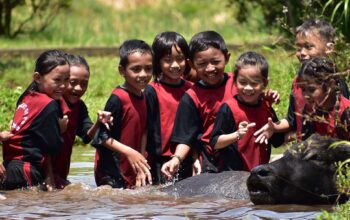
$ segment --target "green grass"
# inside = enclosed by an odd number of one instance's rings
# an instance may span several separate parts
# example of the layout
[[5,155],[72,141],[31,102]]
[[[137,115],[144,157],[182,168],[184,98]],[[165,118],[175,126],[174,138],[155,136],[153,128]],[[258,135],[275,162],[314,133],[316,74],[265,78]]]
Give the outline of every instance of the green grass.
[[226,39],[227,43],[234,44],[243,44],[249,42],[265,42],[270,38],[272,29],[264,27],[262,16],[259,11],[254,11],[252,14],[248,24],[240,25],[234,18],[233,14],[236,13],[232,8],[227,7],[225,0],[163,0],[145,1],[136,7],[117,9],[107,5],[101,4],[101,2],[113,2],[111,1],[81,0],[79,1],[73,1],[70,8],[61,12],[50,26],[43,32],[39,33],[35,32],[20,36],[16,39],[12,39],[0,38],[0,42],[1,48],[42,47],[99,46],[117,46],[127,39],[134,38],[139,38],[144,39],[147,43],[152,43],[156,34],[167,30],[171,30],[179,32],[188,40],[197,32],[205,30],[216,30]]

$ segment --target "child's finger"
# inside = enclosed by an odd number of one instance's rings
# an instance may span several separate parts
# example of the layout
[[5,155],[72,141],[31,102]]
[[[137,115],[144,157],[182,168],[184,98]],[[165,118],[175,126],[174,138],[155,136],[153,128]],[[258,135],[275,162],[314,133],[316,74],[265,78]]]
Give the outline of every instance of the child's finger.
[[253,127],[257,124],[253,122],[254,123],[251,123],[247,124],[246,128],[248,128]]

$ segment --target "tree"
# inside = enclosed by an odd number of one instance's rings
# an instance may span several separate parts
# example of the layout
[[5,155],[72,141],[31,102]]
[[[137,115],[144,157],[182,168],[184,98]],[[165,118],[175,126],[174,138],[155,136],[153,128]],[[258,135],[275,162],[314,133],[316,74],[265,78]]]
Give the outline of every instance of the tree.
[[46,29],[46,28],[54,19],[61,9],[69,7],[71,0],[0,0],[0,36],[5,36],[10,38],[14,38],[18,35],[24,33],[32,31],[40,32]]
[[286,34],[291,36],[295,33],[295,28],[301,24],[305,20],[311,18],[325,18],[331,22],[343,35],[346,41],[350,42],[350,0],[303,0],[299,1],[291,0],[254,0],[250,1],[242,0],[228,0],[229,6],[234,7],[238,9],[237,16],[238,21],[246,22],[249,17],[249,12],[254,7],[260,7],[262,11],[266,25],[269,26],[274,26],[279,28]]

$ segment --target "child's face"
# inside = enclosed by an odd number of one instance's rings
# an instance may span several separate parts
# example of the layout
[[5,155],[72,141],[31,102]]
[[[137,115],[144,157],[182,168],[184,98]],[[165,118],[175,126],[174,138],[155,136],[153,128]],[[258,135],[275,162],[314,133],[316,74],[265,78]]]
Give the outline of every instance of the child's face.
[[128,56],[128,63],[125,68],[121,66],[119,66],[119,70],[121,74],[125,79],[125,81],[124,85],[128,91],[129,91],[135,94],[140,95],[142,91],[146,86],[150,80],[152,75],[153,68],[152,63],[152,55],[148,53],[144,53],[136,52],[129,55]]
[[321,37],[317,31],[318,30],[315,30],[304,33],[300,33],[296,35],[296,37],[295,44],[297,49],[296,54],[296,55],[299,60],[300,61],[307,60],[313,57],[320,56],[325,56],[333,51],[333,44],[329,42],[327,42]]
[[299,84],[302,90],[302,94],[304,99],[307,104],[315,108],[322,108],[322,107],[327,100],[328,97],[331,91],[330,90],[332,89],[328,89],[326,92],[322,85],[316,82],[311,78],[307,76],[303,76],[300,81]]
[[177,45],[174,45],[171,50],[171,54],[163,56],[160,60],[160,65],[162,72],[161,80],[168,83],[172,84],[176,84],[180,82],[181,78],[183,75],[186,65],[186,59],[181,50]]
[[236,79],[237,93],[238,97],[244,102],[250,104],[257,104],[260,96],[267,84],[267,80],[263,77],[259,69],[255,66],[243,66],[239,71]]
[[70,75],[70,68],[68,64],[64,65],[57,66],[48,73],[44,75],[41,75],[37,72],[34,73],[34,79],[38,85],[39,91],[46,94],[50,97],[56,100],[58,100],[62,97],[65,90],[67,88]]
[[70,74],[69,83],[67,88],[64,93],[64,97],[69,103],[73,104],[77,103],[87,90],[89,79],[90,74],[89,73],[84,66],[71,66],[70,69]]
[[191,63],[191,67],[195,69],[197,73],[199,78],[206,84],[212,86],[218,85],[222,82],[224,75],[225,66],[229,59],[229,53],[226,57],[221,50],[211,47],[210,46],[207,50],[198,52],[194,55],[193,62]]

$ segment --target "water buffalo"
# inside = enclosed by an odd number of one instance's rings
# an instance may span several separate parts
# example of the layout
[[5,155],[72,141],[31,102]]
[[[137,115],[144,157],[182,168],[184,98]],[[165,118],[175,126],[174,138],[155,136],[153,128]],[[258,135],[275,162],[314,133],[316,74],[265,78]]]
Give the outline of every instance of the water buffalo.
[[344,161],[350,158],[350,143],[314,134],[303,142],[295,144],[288,150],[284,154],[282,158],[269,164],[258,166],[253,169],[247,181],[247,185],[251,201],[255,204],[332,204],[337,201],[342,202],[347,200],[346,196],[339,194],[336,188],[335,179],[336,181],[336,171],[335,162]]
[[[232,198],[235,199],[249,199],[255,204],[323,204],[333,204],[338,199],[345,201],[347,198],[339,195],[335,185],[335,162],[344,161],[350,157],[350,147],[348,142],[343,143],[336,139],[328,138],[315,134],[303,142],[293,145],[290,149],[285,152],[283,157],[271,163],[254,168],[249,176],[249,172],[237,171],[228,171],[216,174],[203,174],[183,180],[161,190],[177,196],[184,196],[207,195]],[[337,147],[332,146],[337,145]]]

